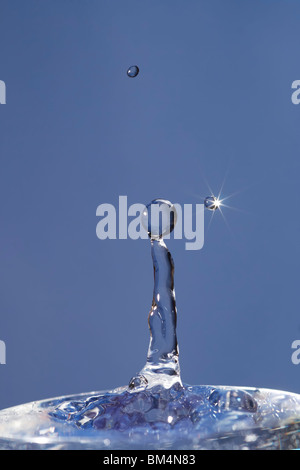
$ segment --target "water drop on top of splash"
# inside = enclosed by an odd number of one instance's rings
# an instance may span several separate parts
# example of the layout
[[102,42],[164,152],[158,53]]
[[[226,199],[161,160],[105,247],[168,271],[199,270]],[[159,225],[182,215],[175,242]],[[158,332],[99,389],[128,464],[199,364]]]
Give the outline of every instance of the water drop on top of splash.
[[205,207],[209,210],[213,211],[217,210],[220,206],[220,201],[217,197],[213,196],[209,196],[205,198],[204,203]]
[[175,206],[170,202],[166,200],[162,199],[155,199],[145,207],[144,212],[143,210],[141,221],[143,226],[151,239],[159,239],[164,237],[172,232],[175,226],[177,219],[177,214]]
[[130,66],[127,71],[127,73],[128,77],[133,78],[135,78],[139,73],[139,67],[135,65],[134,66]]

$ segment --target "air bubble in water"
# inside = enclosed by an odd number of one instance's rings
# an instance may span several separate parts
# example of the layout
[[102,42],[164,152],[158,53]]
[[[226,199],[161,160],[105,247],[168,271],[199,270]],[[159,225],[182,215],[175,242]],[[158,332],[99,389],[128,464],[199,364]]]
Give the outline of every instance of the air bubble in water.
[[139,73],[139,67],[135,65],[134,66],[130,66],[128,70],[127,69],[127,73],[128,77],[133,78],[135,78]]

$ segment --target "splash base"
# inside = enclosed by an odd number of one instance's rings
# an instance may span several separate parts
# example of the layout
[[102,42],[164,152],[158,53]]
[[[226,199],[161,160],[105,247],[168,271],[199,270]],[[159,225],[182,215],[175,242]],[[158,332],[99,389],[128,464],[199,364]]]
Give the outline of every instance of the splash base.
[[63,397],[26,404],[0,411],[0,449],[45,449],[58,450],[63,449],[124,450],[139,449],[159,450],[250,449],[300,449],[300,395],[275,390],[233,387],[195,386],[184,386],[183,388],[155,389],[131,392],[125,387],[105,392],[99,392]]

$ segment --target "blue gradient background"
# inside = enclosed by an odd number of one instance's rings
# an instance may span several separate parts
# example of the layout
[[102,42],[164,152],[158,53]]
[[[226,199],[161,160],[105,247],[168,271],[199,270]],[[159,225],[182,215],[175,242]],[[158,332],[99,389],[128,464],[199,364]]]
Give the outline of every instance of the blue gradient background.
[[[163,197],[179,203],[202,203],[201,197],[209,194],[204,179],[217,193],[227,173],[222,196],[236,195],[227,202],[241,211],[223,209],[227,225],[219,212],[206,232],[204,248],[196,253],[184,250],[184,241],[172,241],[168,244],[174,259],[182,376],[185,383],[246,385],[284,389],[300,393],[300,367],[291,363],[291,343],[300,337],[299,300],[299,233],[300,107],[291,104],[291,83],[300,77],[300,5],[298,1],[238,0],[114,0],[0,0],[0,79],[7,83],[7,104],[0,107],[0,336],[7,344],[7,364],[0,366],[0,408],[49,397],[125,385],[144,364],[149,340],[147,317],[152,301],[153,277],[149,241],[100,241],[96,236],[96,207],[103,202],[118,204],[118,195],[128,195],[128,204]],[[141,72],[135,80],[126,76],[127,67],[137,63]],[[206,213],[206,228],[211,214]]]

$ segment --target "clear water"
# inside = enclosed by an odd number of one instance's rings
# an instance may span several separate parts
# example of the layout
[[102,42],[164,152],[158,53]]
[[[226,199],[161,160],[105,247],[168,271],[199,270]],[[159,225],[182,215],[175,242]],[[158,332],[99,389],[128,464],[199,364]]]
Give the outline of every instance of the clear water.
[[[170,211],[169,224],[163,216],[152,226],[143,214],[151,241],[151,250],[154,272],[154,287],[152,304],[148,318],[150,341],[146,363],[142,370],[131,379],[128,385],[111,391],[91,393],[79,396],[66,397],[23,405],[0,412],[0,448],[41,448],[140,449],[294,449],[300,447],[300,395],[271,390],[237,387],[207,386],[191,386],[182,384],[180,373],[179,354],[176,331],[177,313],[174,286],[174,263],[162,237],[173,230],[176,220]],[[149,216],[153,207],[161,207],[163,213],[173,205],[167,201],[159,199],[146,207]]]
[[[0,412],[0,449],[143,449],[186,449],[190,450],[205,449],[295,449],[300,448],[300,397],[294,394],[274,390],[228,387],[196,386],[186,386],[181,390],[166,389],[131,392],[125,387],[111,391],[64,397],[21,405]],[[253,410],[251,399],[256,401]]]
[[177,219],[177,214],[175,206],[169,201],[162,199],[156,199],[148,204],[143,211],[141,221],[143,226],[147,232],[150,239],[160,239],[172,232],[175,226]]

